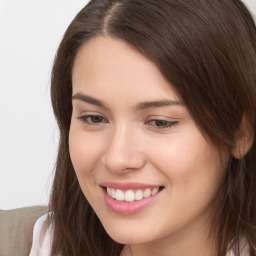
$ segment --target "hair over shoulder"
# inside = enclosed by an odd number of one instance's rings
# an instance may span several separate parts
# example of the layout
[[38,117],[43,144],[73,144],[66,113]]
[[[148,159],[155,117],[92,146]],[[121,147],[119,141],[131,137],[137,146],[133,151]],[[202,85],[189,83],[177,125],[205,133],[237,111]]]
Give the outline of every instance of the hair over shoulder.
[[[52,105],[60,132],[60,138],[56,168],[49,209],[54,212],[52,218],[55,230],[51,255],[74,256],[103,256],[107,255],[118,256],[124,245],[118,244],[109,237],[81,190],[70,159],[68,140],[72,109],[72,68],[79,49],[90,40],[98,36],[107,36],[125,41],[157,65],[159,69],[185,104],[202,133],[219,148],[224,148],[232,152],[227,169],[214,202],[214,210],[211,217],[211,235],[216,237],[218,241],[217,255],[224,256],[232,247],[236,256],[241,256],[241,238],[248,244],[250,256],[255,255],[256,241],[256,79],[256,28],[253,18],[243,3],[239,0],[108,0],[91,0],[77,15],[68,28],[59,46],[52,71],[51,90]],[[247,139],[251,140],[250,148],[243,150],[243,142]]]

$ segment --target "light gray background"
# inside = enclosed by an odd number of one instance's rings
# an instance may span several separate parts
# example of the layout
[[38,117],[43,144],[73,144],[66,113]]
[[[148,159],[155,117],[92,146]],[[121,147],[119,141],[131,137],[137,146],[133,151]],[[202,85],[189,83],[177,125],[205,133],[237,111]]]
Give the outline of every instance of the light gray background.
[[50,72],[56,50],[65,30],[75,15],[88,1],[84,0],[6,0],[0,0],[0,208],[7,209],[38,204],[47,204],[49,196],[58,140],[58,132],[52,112],[50,101]]
[[[65,30],[75,15],[88,1],[82,0],[0,0],[0,209],[8,209],[39,204],[47,204],[49,197],[58,140],[58,133],[54,118],[52,114],[50,102],[50,75],[53,59],[58,45]],[[245,0],[252,9],[256,14],[256,0]]]

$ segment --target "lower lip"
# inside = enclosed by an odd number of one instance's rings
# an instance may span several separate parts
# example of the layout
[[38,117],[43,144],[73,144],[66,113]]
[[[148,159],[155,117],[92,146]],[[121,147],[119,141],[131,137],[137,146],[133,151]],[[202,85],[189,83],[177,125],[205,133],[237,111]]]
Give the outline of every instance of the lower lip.
[[145,198],[141,200],[130,202],[123,201],[119,201],[114,199],[108,195],[105,189],[103,189],[104,197],[106,203],[109,208],[114,212],[120,214],[126,215],[130,215],[135,214],[140,212],[146,208],[156,199],[160,192],[159,192],[152,196]]

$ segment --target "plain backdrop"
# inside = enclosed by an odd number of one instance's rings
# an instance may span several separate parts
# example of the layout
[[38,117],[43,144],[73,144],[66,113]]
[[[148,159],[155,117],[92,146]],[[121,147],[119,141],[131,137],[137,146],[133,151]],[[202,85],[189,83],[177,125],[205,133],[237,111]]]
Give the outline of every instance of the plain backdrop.
[[58,141],[58,132],[52,112],[50,101],[50,73],[56,50],[65,30],[76,14],[88,1],[82,0],[0,0],[0,209],[8,209],[31,205],[47,204],[51,186]]
[[[58,142],[58,132],[52,112],[50,101],[50,72],[56,50],[65,30],[75,15],[88,1],[82,0],[0,0],[0,209],[8,209],[48,203]],[[245,0],[251,8],[256,14],[256,0]]]

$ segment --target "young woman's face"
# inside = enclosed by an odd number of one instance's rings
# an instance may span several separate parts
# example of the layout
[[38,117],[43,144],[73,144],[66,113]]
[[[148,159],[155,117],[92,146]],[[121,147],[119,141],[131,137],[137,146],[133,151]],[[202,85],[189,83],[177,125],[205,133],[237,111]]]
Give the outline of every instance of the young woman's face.
[[109,235],[119,243],[130,244],[139,244],[162,240],[173,241],[206,232],[207,221],[224,169],[217,150],[201,133],[185,106],[154,64],[138,52],[122,41],[105,37],[99,37],[90,41],[82,47],[77,56],[74,64],[72,80],[73,84],[73,110],[69,138],[71,159],[83,193],[93,208]]

